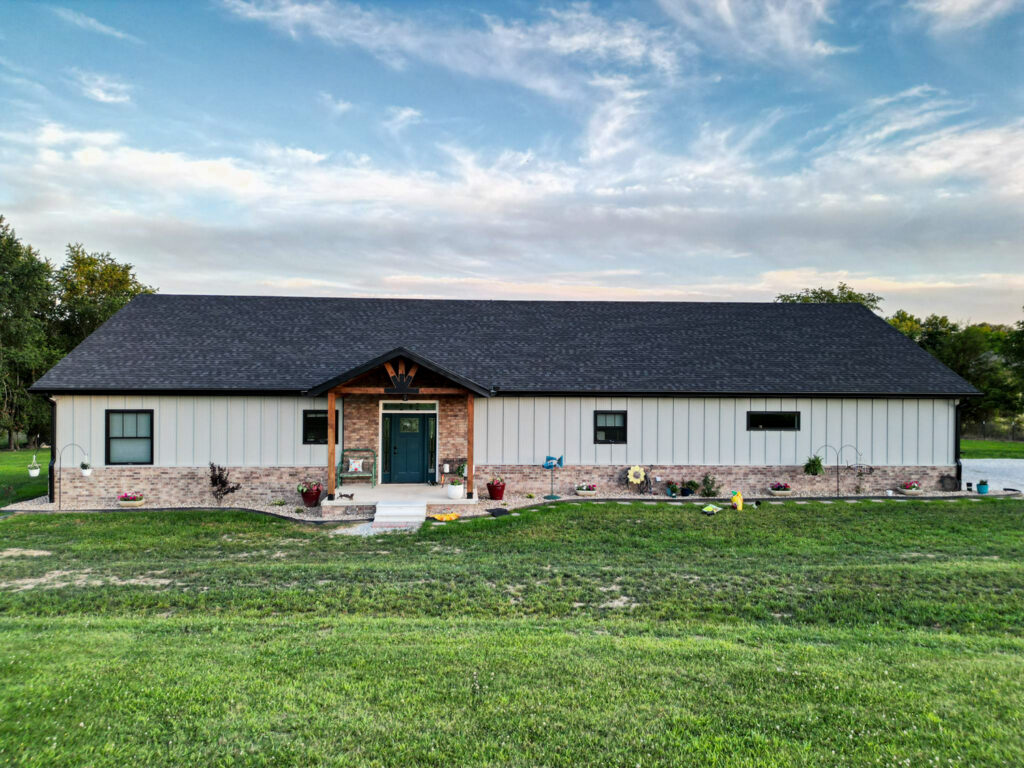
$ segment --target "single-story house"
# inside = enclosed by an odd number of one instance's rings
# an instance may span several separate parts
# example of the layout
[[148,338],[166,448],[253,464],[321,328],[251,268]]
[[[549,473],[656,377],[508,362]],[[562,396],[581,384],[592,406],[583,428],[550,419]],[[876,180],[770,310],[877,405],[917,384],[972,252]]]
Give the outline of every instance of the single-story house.
[[[844,489],[878,492],[910,479],[932,490],[959,481],[958,404],[978,391],[866,308],[855,304],[497,301],[159,295],[138,296],[31,387],[54,402],[54,456],[62,451],[62,490],[68,505],[108,503],[119,491],[142,491],[151,505],[186,505],[209,501],[208,463],[223,464],[242,487],[232,504],[295,498],[295,484],[306,478],[321,480],[333,496],[338,462],[363,461],[343,482],[432,484],[445,466],[467,465],[466,490],[470,495],[491,476],[502,475],[511,490],[545,492],[551,475],[541,466],[547,456],[564,456],[564,467],[553,474],[557,493],[570,493],[576,482],[619,483],[628,465],[647,465],[663,483],[715,475],[724,488],[762,494],[772,481],[788,482],[799,492],[826,493],[835,488],[835,471],[819,478],[803,474],[803,463],[816,454],[839,473]],[[95,470],[85,478],[77,466],[86,453]]]

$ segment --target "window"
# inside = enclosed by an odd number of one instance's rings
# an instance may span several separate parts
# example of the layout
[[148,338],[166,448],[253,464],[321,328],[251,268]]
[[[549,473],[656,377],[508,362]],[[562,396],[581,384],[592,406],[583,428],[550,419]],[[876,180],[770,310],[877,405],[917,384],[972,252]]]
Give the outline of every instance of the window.
[[153,410],[107,410],[106,415],[106,449],[105,464],[110,465],[149,465],[153,463]]
[[437,404],[432,402],[428,403],[391,402],[390,402],[386,402],[382,404],[382,411],[412,411],[416,410],[433,411],[437,411]]
[[[303,410],[302,444],[327,444],[327,432],[328,422],[326,410]],[[338,419],[338,410],[335,411],[336,426],[341,423]],[[338,444],[338,431],[336,427],[335,444]]]
[[626,411],[595,411],[594,418],[594,442],[601,444],[613,444],[626,443],[627,436],[626,427]]
[[791,412],[747,411],[747,431],[800,431],[800,412]]

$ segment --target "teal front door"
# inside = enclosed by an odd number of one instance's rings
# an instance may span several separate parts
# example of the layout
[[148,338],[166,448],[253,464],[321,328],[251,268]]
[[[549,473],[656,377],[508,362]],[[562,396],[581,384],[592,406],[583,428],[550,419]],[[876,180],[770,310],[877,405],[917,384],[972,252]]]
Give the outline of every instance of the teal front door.
[[395,414],[390,417],[391,425],[391,462],[390,483],[422,483],[427,481],[427,468],[426,464],[427,452],[427,415],[403,415]]

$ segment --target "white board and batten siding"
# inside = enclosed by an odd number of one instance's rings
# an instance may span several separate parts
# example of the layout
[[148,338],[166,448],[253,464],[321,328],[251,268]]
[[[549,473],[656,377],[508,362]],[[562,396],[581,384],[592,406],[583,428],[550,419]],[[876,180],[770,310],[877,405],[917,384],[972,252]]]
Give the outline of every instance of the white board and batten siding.
[[[212,462],[226,466],[317,466],[327,464],[327,446],[302,444],[302,410],[327,410],[326,398],[274,396],[112,396],[56,395],[57,438],[61,446],[76,442],[88,451],[91,462],[100,467],[105,459],[105,412],[109,409],[145,409],[153,411],[153,466],[205,466]],[[339,407],[339,434],[342,427]],[[81,461],[77,451],[73,461]]]
[[[860,456],[846,448],[841,462],[885,466],[948,466],[955,463],[955,400],[951,399],[616,397],[499,397],[475,399],[475,463],[479,465],[539,465],[547,455],[564,455],[567,465],[801,465],[823,445],[854,445]],[[614,445],[593,443],[594,410],[627,411],[627,443]],[[799,431],[747,431],[747,411],[800,411],[801,423]],[[833,452],[821,452],[826,464],[835,464]]]

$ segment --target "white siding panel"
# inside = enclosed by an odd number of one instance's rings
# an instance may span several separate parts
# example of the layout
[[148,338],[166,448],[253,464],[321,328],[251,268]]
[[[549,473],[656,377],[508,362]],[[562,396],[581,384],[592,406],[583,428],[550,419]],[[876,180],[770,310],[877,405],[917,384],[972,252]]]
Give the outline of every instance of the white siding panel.
[[550,398],[536,398],[534,404],[534,438],[536,463],[542,463],[550,452],[551,442],[551,403]]
[[518,453],[519,403],[519,398],[512,397],[505,400],[503,412],[503,434],[502,445],[503,463],[510,464],[520,464]]
[[841,441],[837,447],[853,446],[842,448],[841,464],[853,464],[859,462],[857,439],[857,410],[856,400],[847,398],[841,401]]
[[657,453],[655,459],[656,464],[672,464],[674,423],[673,403],[671,398],[658,398],[657,403],[657,427],[658,431],[657,442]]
[[688,435],[689,433],[688,420],[689,411],[687,398],[674,398],[673,403],[672,463],[678,465],[689,465]]
[[550,455],[555,457],[564,456],[566,436],[565,429],[565,398],[559,397],[550,398],[550,428],[549,426]]
[[920,400],[918,406],[917,463],[921,465],[933,465],[933,430],[935,417],[934,415],[935,401],[929,400]]
[[887,465],[899,465],[903,464],[902,456],[903,448],[901,437],[903,421],[903,404],[901,400],[887,400]]
[[534,417],[535,399],[531,397],[518,398],[519,420],[518,449],[517,454],[518,458],[517,463],[522,464],[536,464],[536,442],[534,438]]
[[812,454],[813,448],[811,434],[811,406],[812,400],[808,398],[801,398],[796,400],[796,408],[800,413],[801,429],[794,434],[795,442],[794,449],[793,464],[802,465]]
[[581,403],[579,398],[570,397],[565,399],[565,464],[570,465],[579,465],[581,462],[583,431],[581,427]]
[[888,406],[886,400],[871,400],[872,423],[871,434],[871,460],[874,465],[883,466],[888,464]]
[[631,465],[643,462],[643,424],[642,399],[637,397],[629,397],[626,402],[625,409],[627,413],[627,438],[625,462]]
[[954,463],[955,449],[954,445],[955,405],[953,401],[947,400],[937,400],[934,404],[933,447],[933,461],[935,465],[950,465]]
[[[761,433],[764,438],[765,444],[765,458],[764,463],[768,465],[780,465],[782,462],[782,431],[767,431]],[[764,401],[764,407],[756,410],[774,411],[778,411],[782,409],[782,400],[778,398],[769,398]]]
[[900,463],[906,465],[913,465],[918,463],[917,459],[918,419],[918,400],[903,400],[902,452],[902,459]]
[[810,413],[810,432],[811,436],[809,456],[818,455],[825,459],[825,451],[822,446],[828,442],[827,435],[827,402],[823,399],[812,399]]
[[[797,463],[797,441],[798,431],[784,431],[780,433],[780,445],[779,464],[784,465],[793,465]],[[797,399],[783,399],[780,405],[781,409],[785,411],[798,411]]]
[[606,456],[605,462],[610,461],[610,447],[605,445],[599,446],[594,443],[594,413],[597,409],[596,398],[581,398],[579,402],[580,406],[580,456],[579,463],[585,465],[593,465],[598,463],[598,448],[604,449]]
[[705,400],[701,398],[691,398],[688,402],[688,464],[693,465],[705,464],[704,443],[703,437],[705,420]]
[[[767,436],[765,432],[759,431],[749,431],[750,461],[751,465],[765,465],[767,460]],[[762,411],[766,410],[766,400],[758,398],[752,398],[750,401],[749,410],[754,411]],[[744,413],[744,424],[746,424],[746,416]]]
[[494,398],[488,403],[487,414],[487,454],[489,463],[500,464],[504,463],[502,449],[503,421],[503,413],[505,398]]
[[873,446],[872,433],[872,405],[870,400],[858,399],[856,403],[856,413],[857,447],[860,452],[860,463],[872,465]]
[[[104,460],[102,451],[98,454],[95,450],[95,443],[92,438],[92,411],[91,406],[92,398],[88,396],[74,396],[73,442],[89,453],[89,461],[100,466]],[[73,465],[79,463],[85,458],[81,451],[74,449],[74,458],[71,457],[72,450],[68,450],[63,459],[63,465]]]
[[825,401],[825,442],[829,447],[824,449],[821,454],[825,464],[835,465],[836,461],[836,450],[841,449],[843,444],[842,435],[842,400],[832,398]]
[[89,405],[90,411],[90,430],[89,443],[85,446],[89,452],[91,461],[96,466],[100,466],[105,462],[106,418],[106,409],[110,408],[109,399],[105,396],[94,397]]
[[750,398],[738,398],[733,401],[734,423],[734,460],[736,464],[750,464],[750,434],[747,429],[747,413],[750,409]]
[[153,434],[154,464],[161,466],[177,466],[177,397],[162,396],[157,399],[153,422],[154,436]]
[[720,415],[721,401],[717,398],[705,398],[704,421],[704,464],[720,464]]
[[[295,403],[286,401],[280,403],[277,412],[277,422],[276,426],[277,444],[276,451],[278,459],[283,467],[296,465],[296,453],[302,436],[296,432],[297,414],[298,410]],[[343,411],[342,404],[338,403],[339,417]],[[338,423],[337,428],[340,436],[343,425]],[[339,439],[339,445],[343,444]]]
[[651,398],[640,398],[640,404],[642,424],[641,443],[641,457],[640,461],[644,464],[652,464],[657,463],[658,435],[658,400]]

